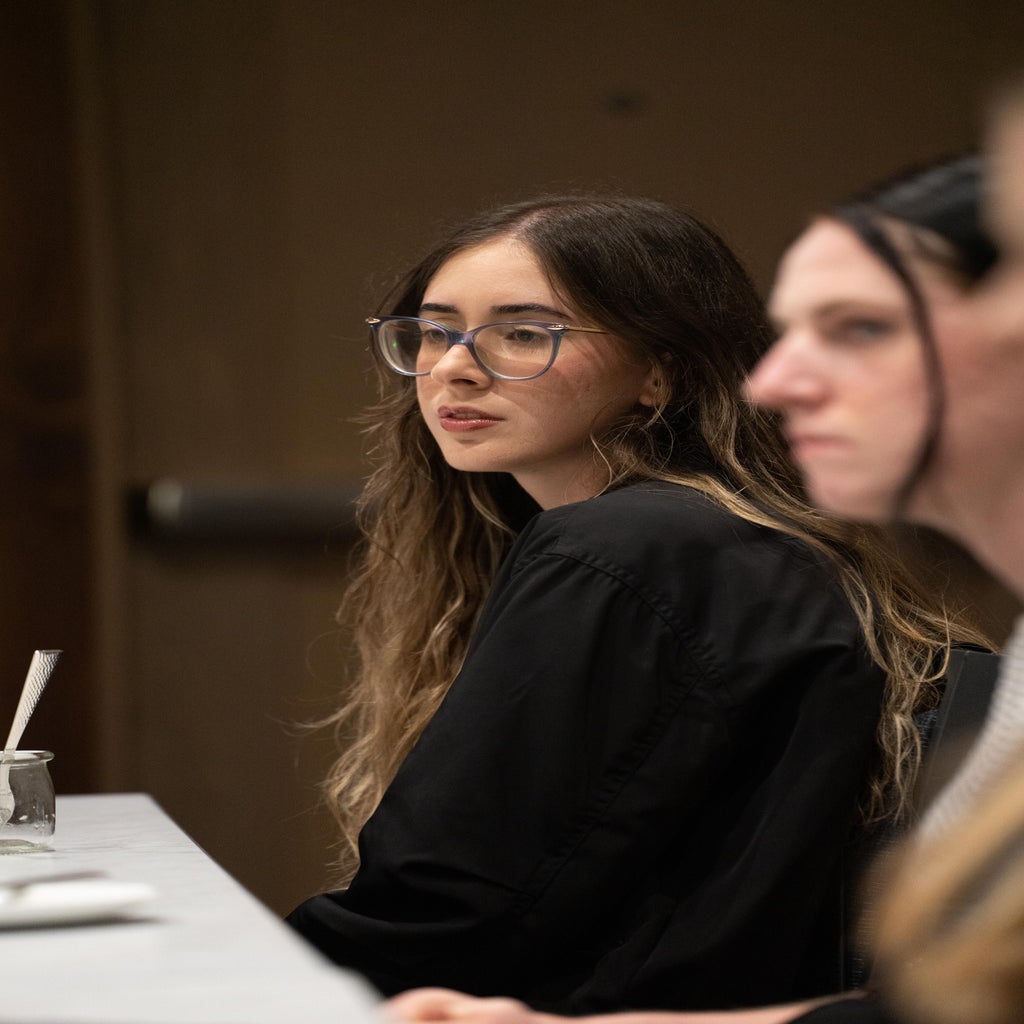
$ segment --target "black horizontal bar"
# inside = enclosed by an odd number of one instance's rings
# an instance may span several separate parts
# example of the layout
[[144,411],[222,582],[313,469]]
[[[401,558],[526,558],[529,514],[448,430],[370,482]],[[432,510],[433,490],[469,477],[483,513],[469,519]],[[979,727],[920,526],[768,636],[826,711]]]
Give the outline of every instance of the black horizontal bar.
[[361,489],[360,481],[257,481],[189,482],[171,478],[163,478],[130,487],[127,496],[130,523],[135,536],[145,539],[177,541],[294,543],[299,542],[326,542],[351,533],[354,528],[354,503]]

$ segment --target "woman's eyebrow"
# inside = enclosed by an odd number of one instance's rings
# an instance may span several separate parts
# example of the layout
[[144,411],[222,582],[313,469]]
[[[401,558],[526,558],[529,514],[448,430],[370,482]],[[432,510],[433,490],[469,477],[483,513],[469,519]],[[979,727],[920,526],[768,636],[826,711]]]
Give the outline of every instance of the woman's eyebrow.
[[878,299],[870,295],[852,295],[821,304],[813,310],[815,317],[826,318],[852,314],[866,316],[894,316],[899,311],[893,310],[891,301]]
[[[541,314],[559,321],[567,321],[568,315],[564,311],[539,303],[511,303],[492,306],[491,313],[497,316],[520,315],[525,313],[530,314]],[[452,315],[456,315],[460,312],[457,307],[449,304],[426,302],[421,304],[419,308],[421,313],[440,313]]]
[[524,313],[540,313],[550,315],[560,320],[564,320],[568,317],[565,312],[542,304],[532,303],[519,303],[517,304],[505,304],[492,307],[492,312],[498,315],[518,315]]

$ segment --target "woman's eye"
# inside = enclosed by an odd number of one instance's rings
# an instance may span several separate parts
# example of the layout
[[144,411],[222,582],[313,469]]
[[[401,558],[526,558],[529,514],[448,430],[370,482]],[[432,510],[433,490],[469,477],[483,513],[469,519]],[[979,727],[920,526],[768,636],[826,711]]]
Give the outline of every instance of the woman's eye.
[[846,340],[858,342],[868,342],[880,340],[889,336],[894,331],[894,325],[886,320],[867,318],[857,318],[841,322],[833,332],[839,340]]
[[535,344],[545,339],[546,333],[531,327],[521,326],[523,327],[509,328],[505,333],[505,340],[511,342],[522,345],[528,345]]
[[432,347],[445,345],[447,341],[446,333],[436,328],[425,328],[421,334],[421,345]]

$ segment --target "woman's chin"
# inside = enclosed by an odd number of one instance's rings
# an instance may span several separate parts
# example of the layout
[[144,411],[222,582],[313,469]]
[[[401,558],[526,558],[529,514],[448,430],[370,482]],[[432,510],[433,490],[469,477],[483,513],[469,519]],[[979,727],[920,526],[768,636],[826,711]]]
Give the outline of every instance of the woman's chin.
[[813,480],[809,480],[806,485],[812,501],[818,508],[839,518],[868,523],[885,523],[892,521],[895,495],[887,491],[880,493],[827,484],[816,484]]

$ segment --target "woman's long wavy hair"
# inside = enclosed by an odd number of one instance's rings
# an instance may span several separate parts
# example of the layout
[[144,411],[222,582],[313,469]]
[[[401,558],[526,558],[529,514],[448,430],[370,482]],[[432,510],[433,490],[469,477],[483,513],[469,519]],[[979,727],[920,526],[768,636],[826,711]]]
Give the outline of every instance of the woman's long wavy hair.
[[[949,621],[935,597],[920,592],[873,529],[838,522],[808,506],[774,417],[740,398],[745,378],[772,340],[757,292],[744,269],[722,240],[694,217],[649,199],[575,195],[541,198],[488,211],[454,231],[396,285],[380,313],[416,315],[429,280],[452,255],[499,238],[515,238],[532,252],[554,288],[576,314],[600,326],[659,366],[659,399],[655,409],[637,407],[592,441],[596,460],[607,469],[605,490],[653,478],[694,487],[742,518],[800,537],[830,559],[863,627],[866,646],[889,678],[878,733],[879,763],[864,810],[869,818],[882,817],[905,804],[919,749],[911,714],[932,702],[950,632]],[[354,638],[354,673],[331,722],[342,750],[325,784],[325,794],[341,826],[343,838],[339,867],[343,883],[358,867],[357,836],[458,673],[475,622],[498,566],[518,531],[537,507],[508,475],[454,471],[443,459],[418,409],[415,382],[392,373],[378,363],[380,399],[363,417],[372,469],[358,508],[364,543],[338,618]]]

